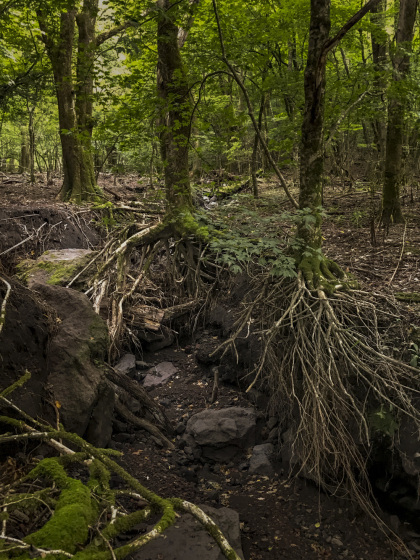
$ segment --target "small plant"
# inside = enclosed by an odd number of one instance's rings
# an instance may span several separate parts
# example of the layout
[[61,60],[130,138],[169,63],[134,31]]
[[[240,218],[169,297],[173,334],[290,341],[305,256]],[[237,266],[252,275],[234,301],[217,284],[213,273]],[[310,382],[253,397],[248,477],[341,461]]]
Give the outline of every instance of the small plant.
[[357,210],[353,212],[351,219],[351,221],[355,226],[357,228],[361,227],[362,223],[362,222],[366,217],[368,212],[364,211]]
[[394,436],[399,427],[399,424],[395,417],[393,413],[393,408],[390,404],[388,408],[382,404],[376,411],[372,412],[369,418],[369,423],[371,428],[376,431],[392,437]]

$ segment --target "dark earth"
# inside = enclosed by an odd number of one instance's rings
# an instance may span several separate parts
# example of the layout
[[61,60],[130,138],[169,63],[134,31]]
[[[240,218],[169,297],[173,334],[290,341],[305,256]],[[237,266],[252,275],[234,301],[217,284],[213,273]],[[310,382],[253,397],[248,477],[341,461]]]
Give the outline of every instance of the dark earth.
[[[122,464],[143,484],[164,497],[177,496],[198,504],[205,504],[215,507],[228,506],[239,513],[244,557],[248,560],[276,560],[327,559],[388,560],[407,557],[407,551],[399,551],[375,525],[347,501],[326,495],[310,482],[300,478],[290,478],[281,462],[275,462],[275,474],[268,476],[248,474],[248,455],[223,464],[212,464],[189,460],[183,451],[181,441],[186,420],[196,413],[208,408],[255,407],[259,415],[261,427],[258,443],[265,441],[268,435],[265,403],[254,396],[252,401],[233,384],[220,386],[217,401],[210,405],[214,377],[211,366],[196,362],[202,346],[214,346],[216,333],[205,325],[199,325],[193,338],[183,337],[171,347],[135,357],[153,366],[165,362],[171,362],[178,370],[167,383],[150,391],[151,396],[163,405],[175,428],[175,450],[169,451],[147,434],[121,421],[115,422],[112,446],[124,452]],[[324,230],[326,254],[354,273],[367,291],[382,291],[386,293],[418,290],[420,245],[419,193],[412,204],[408,195],[404,200],[407,225],[393,227],[387,234],[378,228],[376,232],[376,246],[371,243],[371,217],[365,185],[359,184],[349,189],[344,186],[326,191],[324,204],[327,214]],[[0,210],[0,253],[4,269],[9,273],[20,258],[39,255],[46,249],[72,247],[92,247],[100,241],[103,212],[54,202],[54,198],[59,189],[59,178],[51,186],[40,176],[35,186],[14,182],[0,184],[0,196],[4,202]],[[102,185],[110,189],[104,193],[111,200],[126,203],[139,197],[137,191],[138,177],[120,177],[115,184],[112,176],[102,176]],[[409,522],[389,509],[382,515],[390,527],[401,535],[411,552],[411,558],[420,558],[420,536]],[[271,183],[266,183],[263,195],[278,203],[279,193]],[[407,316],[418,322],[419,304],[405,304]],[[25,243],[14,247],[24,239]]]

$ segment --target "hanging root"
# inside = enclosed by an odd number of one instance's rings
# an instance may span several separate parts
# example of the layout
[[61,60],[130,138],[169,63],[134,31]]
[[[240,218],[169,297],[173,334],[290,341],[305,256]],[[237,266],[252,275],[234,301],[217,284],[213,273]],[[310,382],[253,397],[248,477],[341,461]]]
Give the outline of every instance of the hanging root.
[[273,283],[265,281],[263,288],[255,286],[255,293],[262,292],[253,302],[246,305],[236,324],[234,333],[226,343],[226,349],[234,347],[236,339],[245,335],[251,319],[262,346],[261,357],[248,391],[258,382],[269,388],[272,411],[279,416],[284,430],[288,429],[292,442],[292,462],[295,469],[328,490],[351,498],[374,516],[373,500],[367,471],[367,464],[372,437],[370,416],[379,410],[386,410],[397,426],[399,417],[408,415],[420,430],[420,411],[413,405],[413,396],[419,395],[419,370],[391,357],[384,346],[380,330],[395,323],[393,301],[386,301],[388,311],[381,311],[377,295],[359,291],[338,291],[328,298],[323,290],[314,291],[308,288],[301,271],[295,281],[283,279]]

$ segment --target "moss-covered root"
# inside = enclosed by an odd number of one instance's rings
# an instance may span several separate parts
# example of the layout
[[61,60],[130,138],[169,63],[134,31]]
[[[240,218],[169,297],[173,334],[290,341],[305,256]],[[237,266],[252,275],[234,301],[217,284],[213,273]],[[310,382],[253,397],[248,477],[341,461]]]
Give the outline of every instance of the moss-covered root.
[[179,499],[174,499],[173,502],[176,509],[182,511],[192,514],[203,526],[216,542],[224,555],[229,560],[241,560],[241,559],[229,543],[218,526],[205,512],[195,505],[187,501]]
[[329,294],[331,294],[338,289],[354,289],[358,288],[358,284],[351,276],[346,274],[337,263],[323,256],[318,255],[303,256],[298,265],[298,269],[302,274],[305,283],[310,291],[322,290]]
[[84,544],[87,540],[90,526],[96,519],[98,514],[96,503],[92,500],[90,490],[83,483],[68,476],[60,463],[53,458],[42,460],[30,473],[31,479],[41,476],[51,479],[61,491],[54,513],[41,529],[27,536],[24,541],[37,547],[49,549],[59,549],[72,554],[76,552],[78,545]]

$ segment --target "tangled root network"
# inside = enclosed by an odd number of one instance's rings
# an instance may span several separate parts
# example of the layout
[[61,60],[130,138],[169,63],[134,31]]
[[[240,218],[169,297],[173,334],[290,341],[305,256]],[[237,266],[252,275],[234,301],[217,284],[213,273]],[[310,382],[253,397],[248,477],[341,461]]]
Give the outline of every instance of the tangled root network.
[[300,472],[324,488],[354,500],[372,513],[372,497],[366,468],[372,437],[369,419],[378,408],[388,411],[397,418],[408,414],[420,428],[420,415],[413,403],[413,398],[419,391],[419,374],[418,370],[392,357],[385,347],[381,330],[395,323],[396,308],[392,300],[378,302],[385,296],[358,291],[337,292],[328,298],[323,290],[309,291],[301,275],[293,281],[283,279],[275,282],[256,280],[254,294],[259,294],[252,303],[247,303],[235,326],[235,332],[226,343],[226,349],[234,347],[236,340],[250,332],[249,326],[252,322],[262,345],[261,358],[253,373],[254,377],[248,389],[260,382],[269,387],[272,411],[279,416],[281,423],[292,430],[292,460]]

